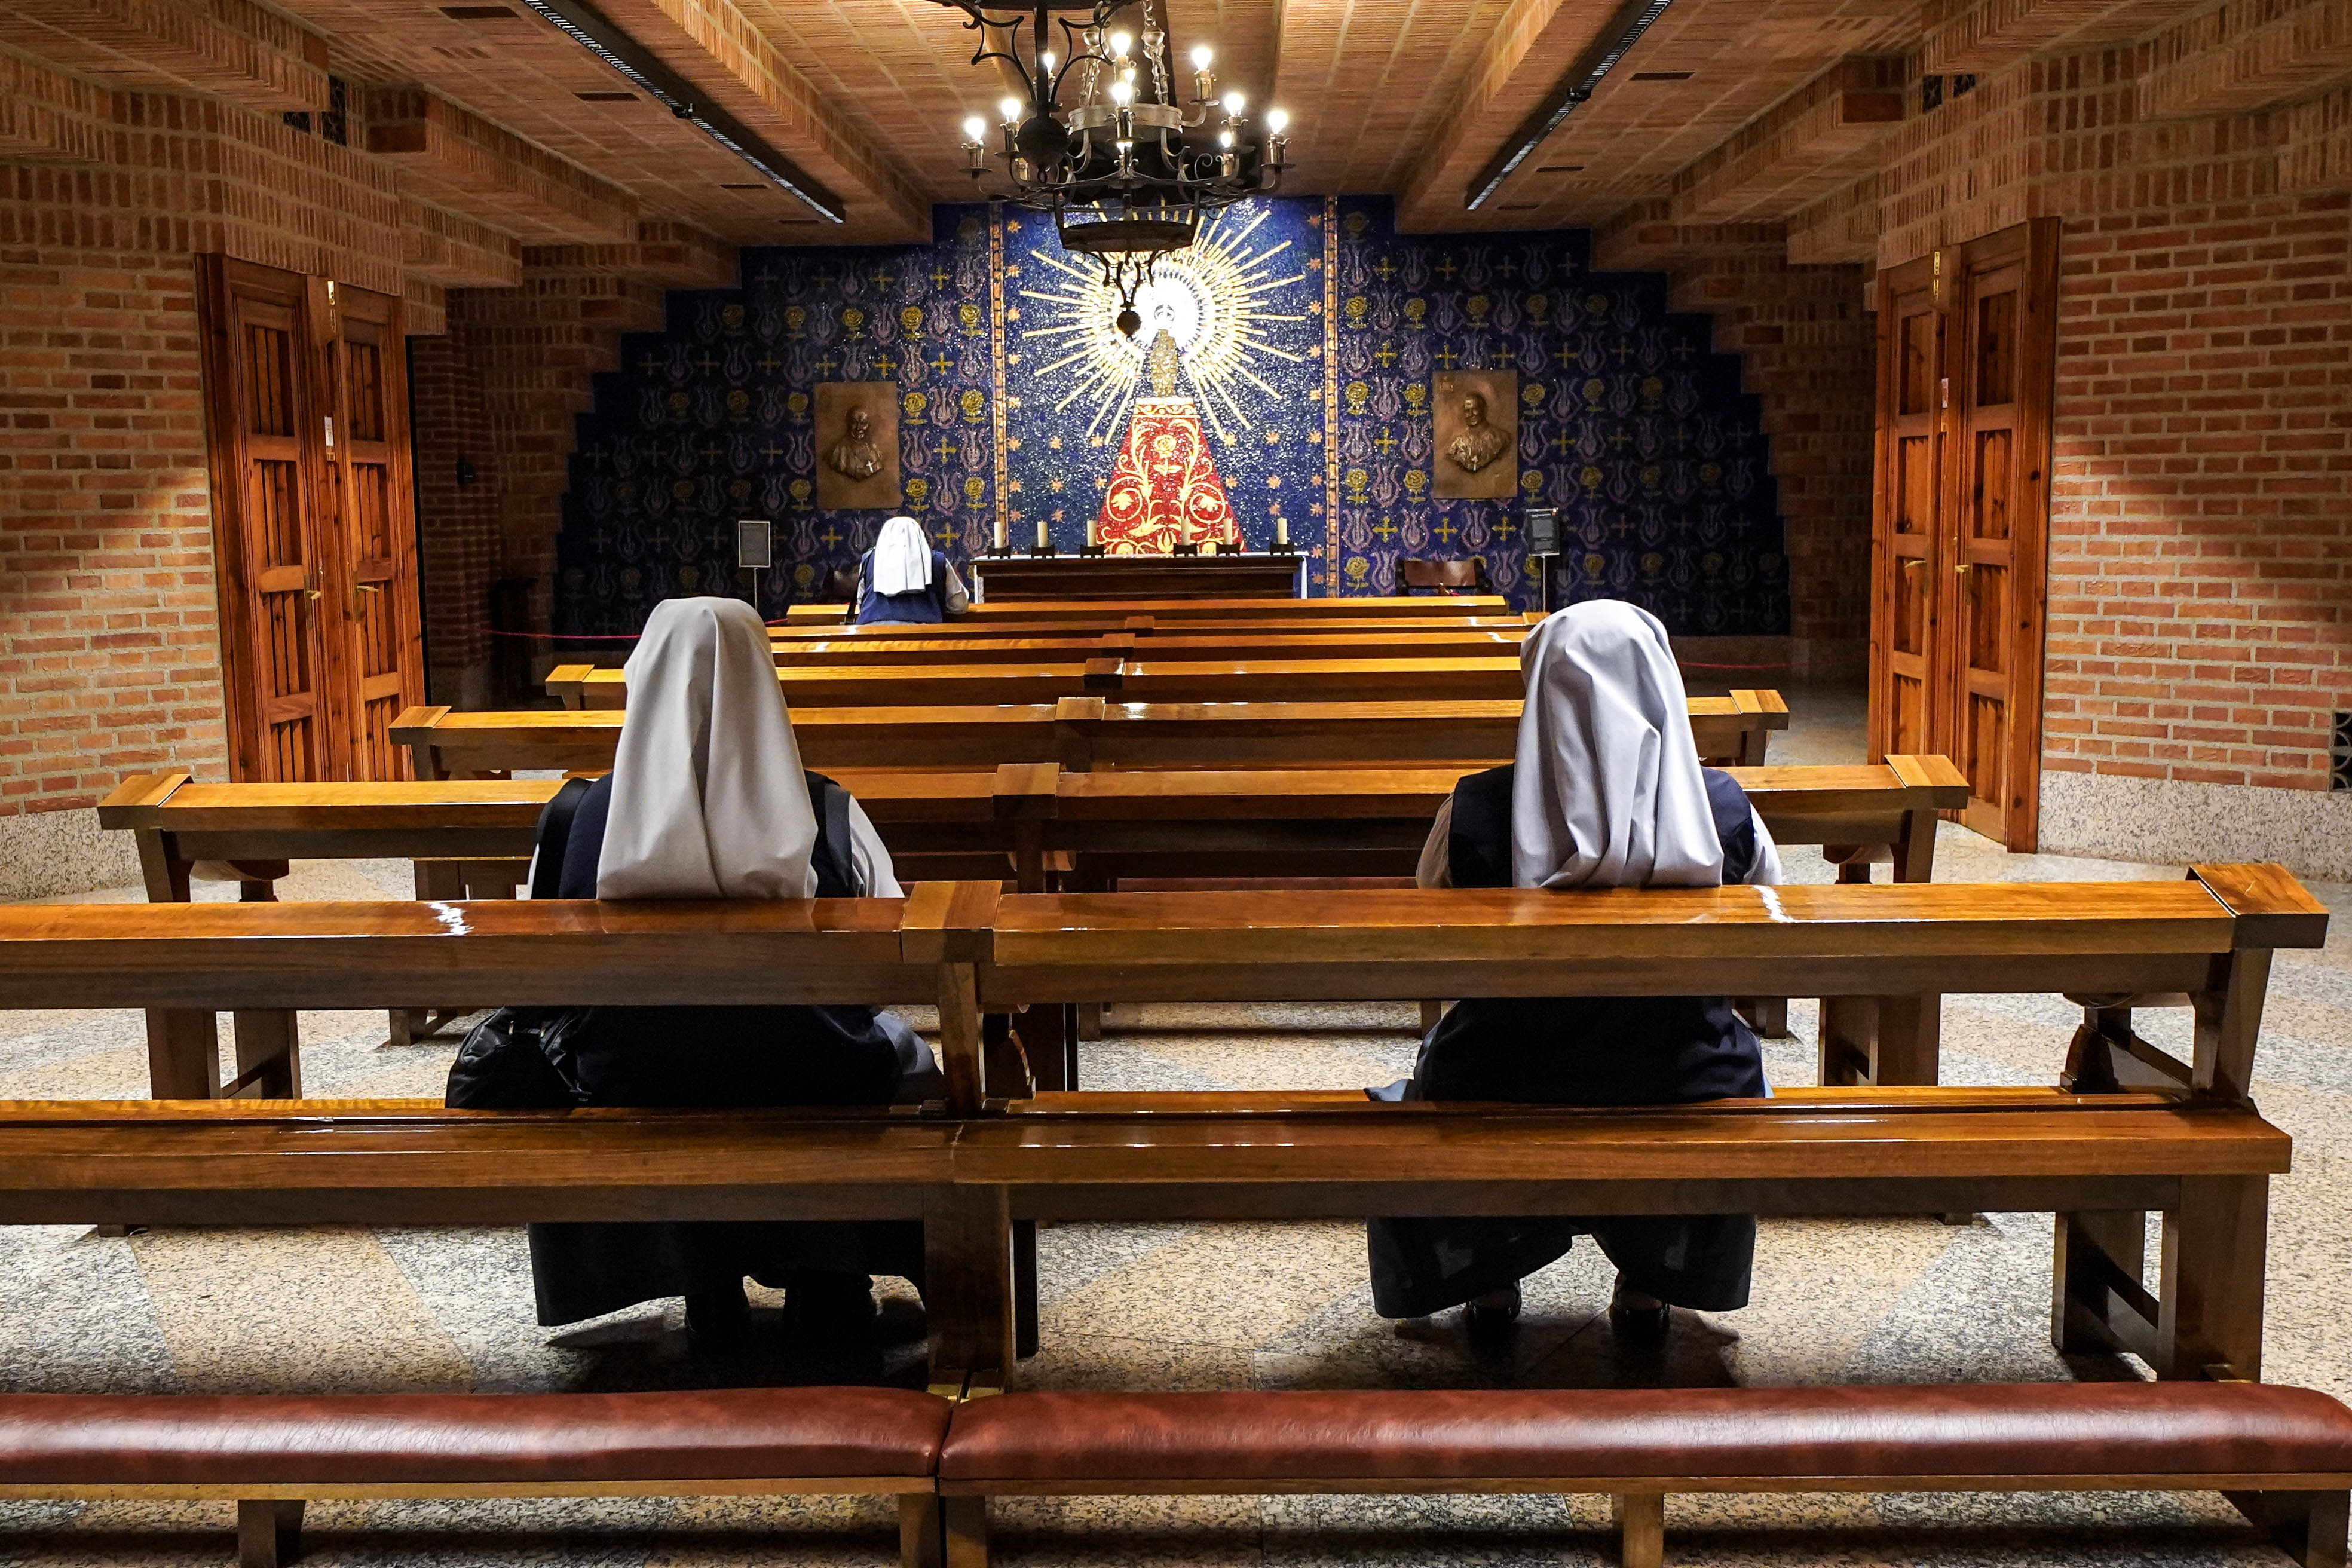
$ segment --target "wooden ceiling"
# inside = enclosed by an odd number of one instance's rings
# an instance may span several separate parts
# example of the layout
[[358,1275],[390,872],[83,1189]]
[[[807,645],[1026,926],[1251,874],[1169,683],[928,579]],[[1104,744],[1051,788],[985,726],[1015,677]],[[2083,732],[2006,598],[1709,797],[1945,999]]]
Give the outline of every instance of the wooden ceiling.
[[[531,245],[603,242],[648,222],[688,226],[725,245],[912,240],[928,232],[929,205],[971,196],[956,126],[1003,95],[1003,77],[969,62],[974,41],[961,15],[932,0],[595,0],[607,18],[841,200],[848,222],[826,224],[516,0],[0,0],[0,46],[91,82],[222,91],[269,110],[315,98],[326,69],[352,85],[352,143],[402,163],[413,198]],[[1292,114],[1292,193],[1393,193],[1403,226],[1419,230],[1603,225],[1635,203],[1669,203],[1676,220],[1777,222],[1868,168],[1872,145],[1917,106],[1923,73],[1989,69],[2040,51],[2183,32],[2181,74],[2225,52],[2239,12],[2247,27],[2279,25],[2278,13],[2344,12],[2349,0],[1675,0],[1556,132],[1474,212],[1465,205],[1472,185],[1597,45],[1624,23],[1623,0],[1163,0],[1174,45],[1214,44],[1223,81]],[[2183,79],[2181,101],[2233,101],[2272,77],[2252,71],[2212,86]],[[234,47],[246,52],[206,77],[188,58]]]

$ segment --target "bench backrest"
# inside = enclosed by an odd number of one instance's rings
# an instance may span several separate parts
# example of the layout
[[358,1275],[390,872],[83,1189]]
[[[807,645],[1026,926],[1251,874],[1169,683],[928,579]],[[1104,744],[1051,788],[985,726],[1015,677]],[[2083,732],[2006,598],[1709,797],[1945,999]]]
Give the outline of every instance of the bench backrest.
[[[1014,763],[1056,762],[1068,769],[1459,762],[1492,764],[1512,757],[1520,703],[1515,700],[1458,702],[1257,702],[1207,704],[1108,702],[1087,696],[1043,704],[951,707],[814,708],[795,716],[795,733],[804,762],[813,768],[893,767],[961,771]],[[448,778],[520,768],[609,769],[623,717],[619,710],[464,713],[439,706],[404,710],[393,727],[393,742],[408,749],[417,778]],[[1769,732],[1788,726],[1788,710],[1775,691],[1735,691],[1727,697],[1689,700],[1701,755],[1747,765],[1761,765]]]
[[[1238,598],[1020,600],[972,604],[962,618],[974,622],[1042,623],[1097,619],[1110,616],[1148,616],[1159,620],[1211,618],[1345,619],[1511,615],[1508,601],[1500,595],[1455,595],[1437,598],[1373,596],[1322,599]],[[787,611],[786,625],[804,624],[841,614],[838,605],[795,605]]]
[[[834,776],[857,797],[898,858],[992,852],[1018,856],[1024,890],[1043,890],[1043,854],[1057,851],[1174,857],[1161,874],[1182,874],[1187,857],[1252,855],[1273,875],[1343,855],[1347,876],[1410,874],[1429,823],[1465,771],[1461,765],[1398,769],[1073,773],[1042,763],[957,773],[838,771]],[[184,769],[129,779],[99,805],[100,826],[141,836],[142,866],[185,867],[196,862],[271,863],[312,858],[526,861],[532,851],[537,817],[561,782],[487,780],[357,784],[194,784]],[[1885,847],[1900,879],[1927,880],[1932,863],[1933,814],[1965,803],[1967,784],[1945,758],[1892,756],[1885,764],[1733,770],[1780,843]]]
[[[1259,700],[1456,700],[1518,698],[1523,687],[1517,654],[1492,657],[1179,660],[1158,658],[1147,660],[1111,655],[1046,662],[955,661],[929,665],[853,662],[830,666],[779,665],[778,682],[792,707],[1046,702],[1090,693],[1150,701],[1223,702]],[[626,705],[626,679],[623,669],[566,664],[550,672],[546,689],[570,708],[618,708]]]
[[458,992],[512,1004],[940,1003],[951,1082],[965,1103],[977,1103],[980,1009],[1080,1001],[1369,999],[1495,995],[1806,994],[1828,997],[1953,991],[2085,994],[2105,1007],[2137,996],[2189,996],[2197,1007],[2195,1089],[2235,1100],[2246,1095],[2271,949],[2323,942],[2327,912],[2280,867],[2198,867],[2188,881],[1623,889],[1570,894],[1514,889],[1367,891],[1339,901],[1316,892],[1003,894],[995,883],[922,883],[907,899],[730,902],[519,901],[0,907],[0,1006],[279,1009],[405,1005]]

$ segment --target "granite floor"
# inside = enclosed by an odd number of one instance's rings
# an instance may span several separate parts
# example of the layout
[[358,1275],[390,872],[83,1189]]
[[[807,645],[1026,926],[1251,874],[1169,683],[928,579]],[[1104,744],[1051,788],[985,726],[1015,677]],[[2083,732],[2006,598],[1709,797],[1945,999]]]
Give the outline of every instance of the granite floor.
[[[1766,1223],[1751,1307],[1730,1314],[1682,1314],[1658,1353],[1616,1345],[1606,1324],[1607,1266],[1584,1248],[1529,1281],[1526,1317],[1507,1344],[1473,1344],[1452,1316],[1391,1325],[1370,1312],[1360,1228],[1337,1225],[1068,1226],[1040,1237],[1044,1352],[1018,1373],[1023,1386],[1166,1388],[1683,1384],[2104,1378],[2143,1376],[2131,1362],[2059,1358],[2046,1341],[2049,1217],[1998,1214],[1968,1221]],[[786,1342],[767,1297],[755,1349],[728,1360],[690,1351],[673,1304],[551,1332],[534,1326],[521,1236],[510,1230],[161,1230],[109,1238],[75,1226],[0,1229],[0,1387],[45,1390],[521,1390],[920,1380],[921,1309],[904,1283],[887,1280],[879,1342],[855,1353],[823,1354]],[[1600,1499],[1218,1499],[1045,1501],[999,1506],[999,1561],[1016,1568],[1152,1565],[1599,1564],[1614,1561]],[[2280,1563],[2216,1496],[1943,1496],[1676,1499],[1669,1505],[1669,1560],[1679,1564],[2198,1564]],[[308,1563],[328,1565],[583,1563],[697,1568],[741,1563],[881,1564],[894,1560],[894,1525],[879,1502],[812,1500],[348,1504],[314,1507]],[[2352,1260],[2352,924],[2322,952],[2283,956],[2275,970],[2257,1071],[2262,1109],[2296,1138],[2295,1172],[2273,1186],[2266,1374],[2352,1397],[2352,1331],[2338,1305]],[[1404,1007],[1114,1007],[1110,1038],[1088,1049],[1087,1081],[1105,1088],[1338,1087],[1388,1080],[1406,1069],[1415,1040]],[[0,1567],[226,1562],[227,1505],[0,1502]],[[0,1098],[137,1096],[144,1086],[139,1016],[118,1012],[0,1013]],[[2074,1017],[2057,999],[1951,996],[1945,1019],[1947,1082],[2046,1083],[2055,1074]],[[306,1086],[317,1095],[438,1095],[453,1040],[390,1048],[381,1014],[305,1015]],[[2007,854],[1949,826],[1939,847],[1938,879],[2172,878],[2179,868]],[[1858,755],[1857,700],[1795,692],[1800,722],[1779,755],[1823,763]],[[299,868],[289,898],[399,896],[408,888],[404,865],[339,862]],[[1776,1080],[1811,1079],[1812,1005],[1797,1002],[1790,1039],[1768,1047]],[[2185,1017],[2152,1015],[2147,1032],[2174,1049],[2185,1046]],[[1789,854],[1793,878],[1827,880],[1816,855]],[[2340,914],[2352,913],[2352,887],[2316,888]]]

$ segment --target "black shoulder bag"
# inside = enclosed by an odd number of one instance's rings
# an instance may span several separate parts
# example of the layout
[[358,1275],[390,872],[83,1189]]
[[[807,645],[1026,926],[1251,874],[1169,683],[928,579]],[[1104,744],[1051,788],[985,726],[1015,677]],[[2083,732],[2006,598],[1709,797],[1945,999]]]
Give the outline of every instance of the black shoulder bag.
[[[513,1007],[498,1009],[469,1031],[452,1063],[444,1104],[454,1109],[566,1109],[585,1104],[588,1099],[578,1081],[572,1042],[593,1010],[586,1007]],[[559,896],[563,859],[573,821],[590,785],[588,780],[567,780],[542,812],[536,832],[530,893],[533,900]]]

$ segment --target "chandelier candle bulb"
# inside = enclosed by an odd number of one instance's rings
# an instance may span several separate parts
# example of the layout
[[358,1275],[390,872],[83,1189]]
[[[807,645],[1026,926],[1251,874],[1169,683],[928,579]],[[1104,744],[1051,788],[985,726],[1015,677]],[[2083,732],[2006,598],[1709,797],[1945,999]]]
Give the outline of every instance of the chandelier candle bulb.
[[1124,62],[1129,54],[1133,42],[1129,35],[1123,31],[1112,34],[1109,40],[1114,57]]
[[1237,118],[1242,114],[1245,105],[1245,97],[1238,90],[1227,92],[1221,102],[1228,116]]
[[1287,112],[1278,108],[1268,109],[1264,118],[1265,126],[1269,134],[1276,138],[1283,137],[1286,130],[1288,120]]
[[1000,103],[1000,117],[1003,123],[1012,125],[1021,119],[1024,106],[1019,99],[1008,96]]

